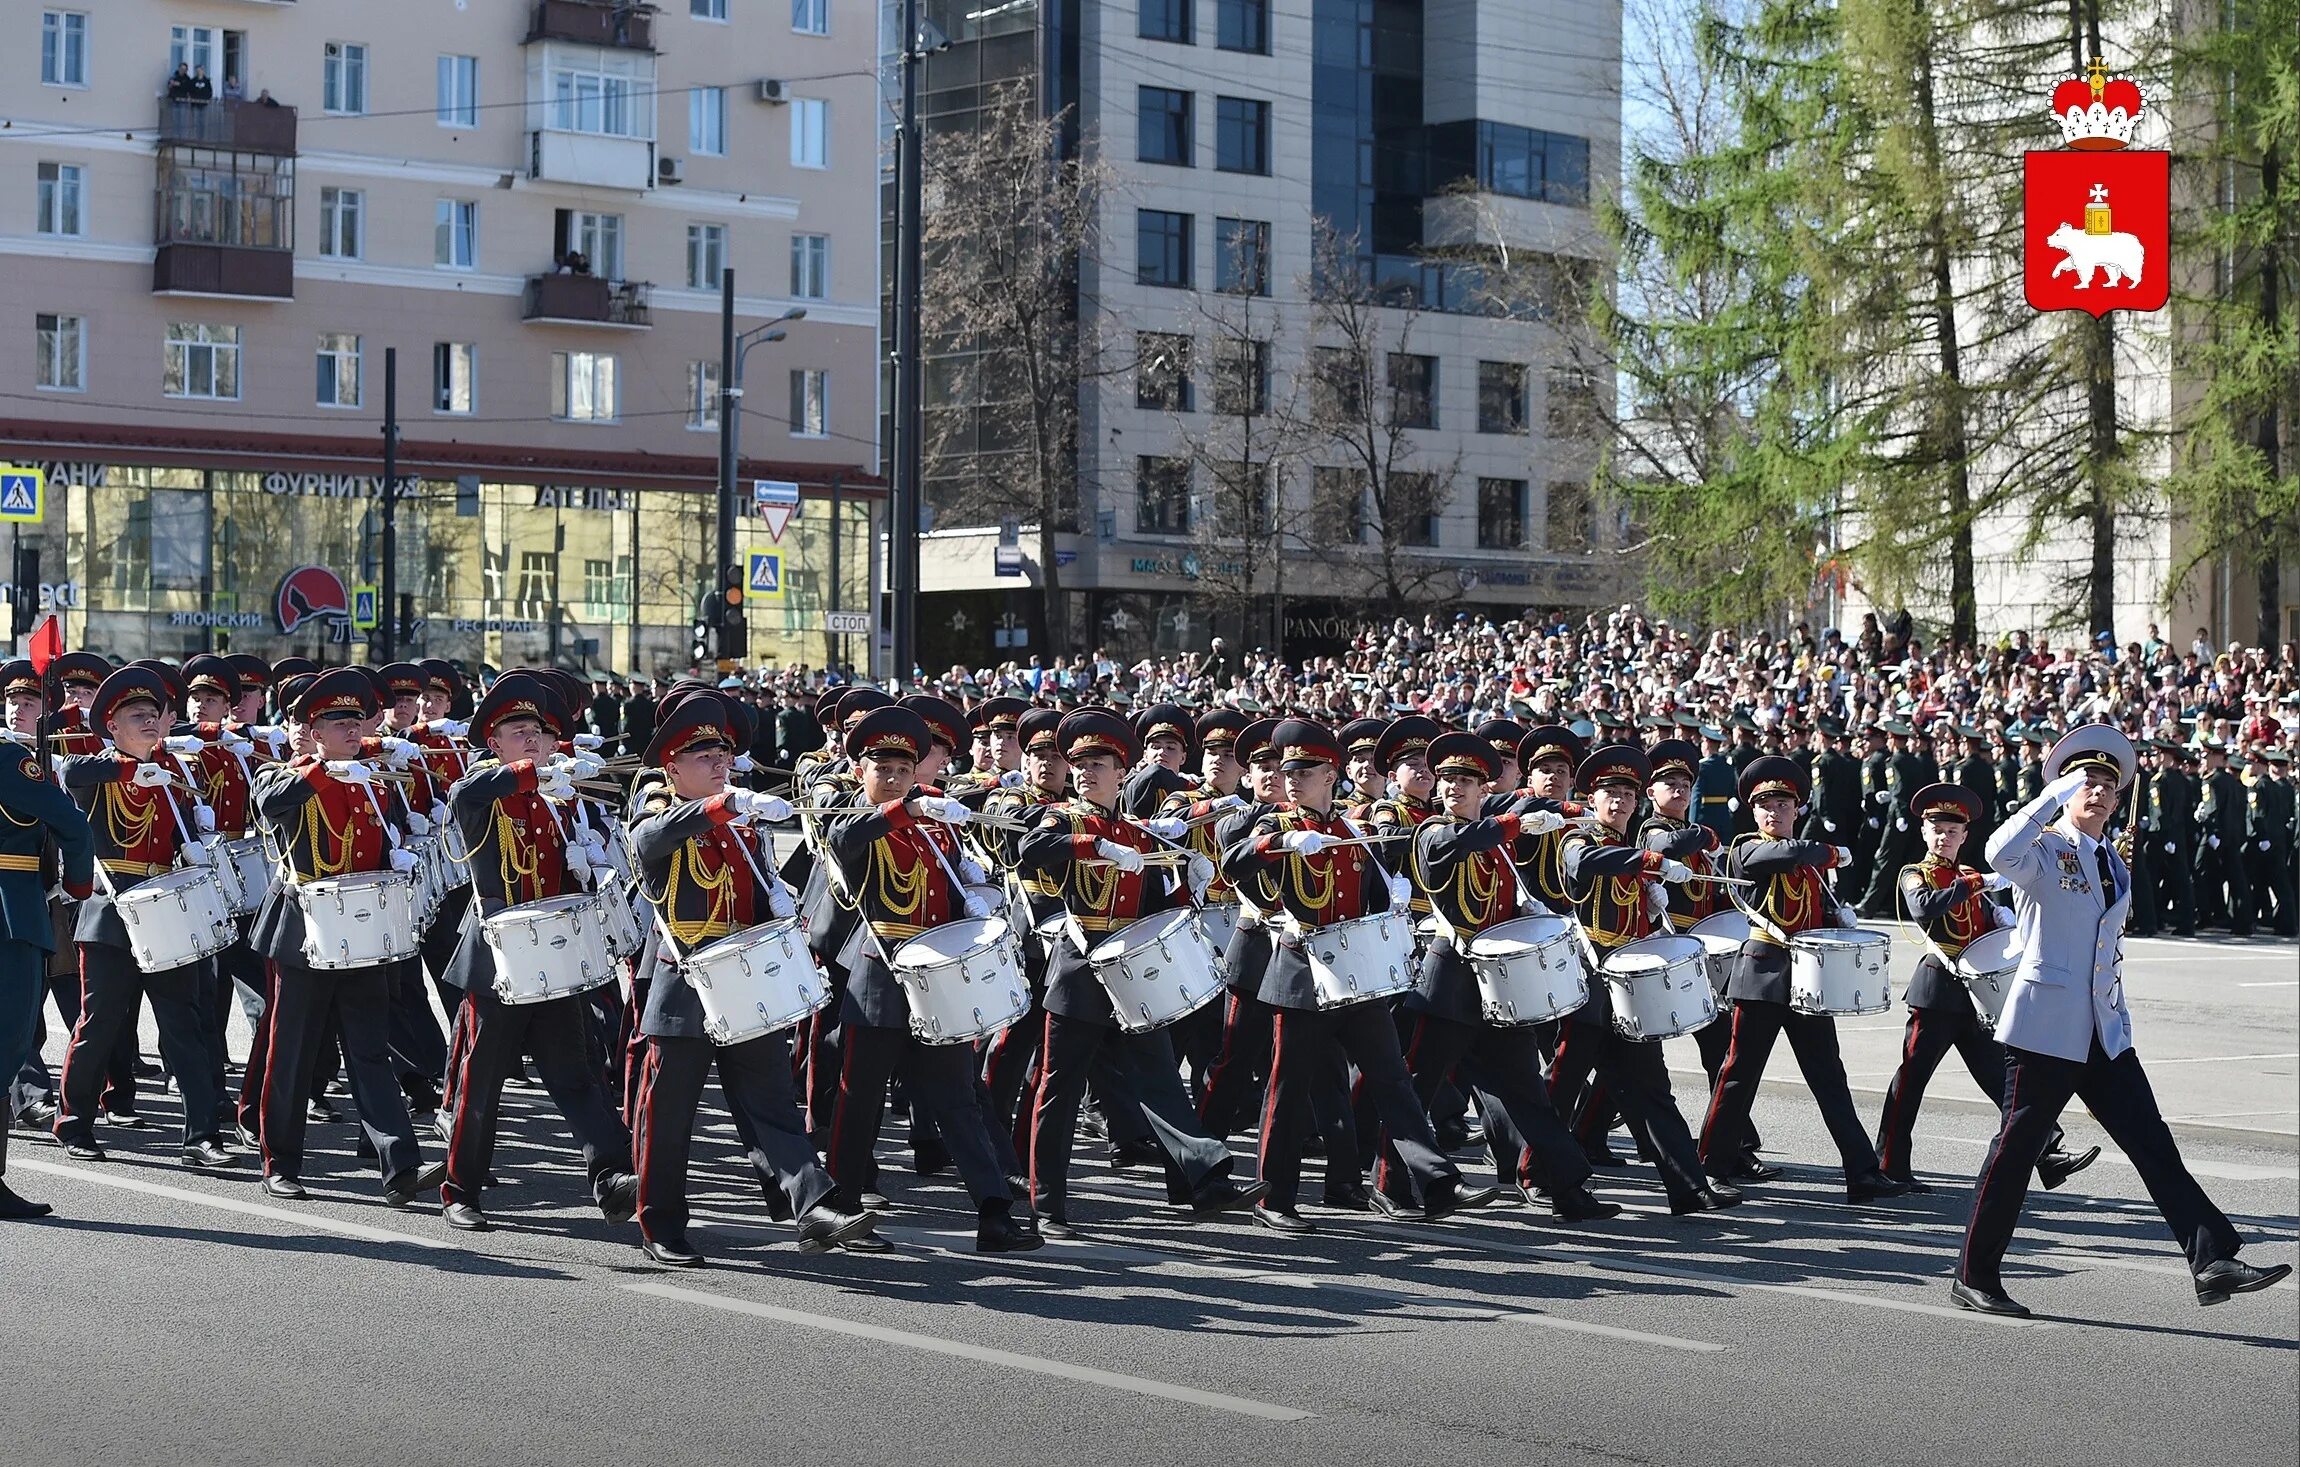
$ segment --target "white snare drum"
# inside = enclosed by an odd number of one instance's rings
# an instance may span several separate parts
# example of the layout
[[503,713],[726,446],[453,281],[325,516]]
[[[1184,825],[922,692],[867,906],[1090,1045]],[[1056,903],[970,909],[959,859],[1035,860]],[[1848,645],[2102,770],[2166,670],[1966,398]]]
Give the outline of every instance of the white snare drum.
[[1892,1003],[1888,965],[1891,941],[1883,932],[1855,929],[1821,929],[1793,934],[1790,945],[1790,1006],[1797,1011],[1812,1014],[1863,1015],[1887,1011]]
[[1325,926],[1307,933],[1303,944],[1319,1009],[1333,1008],[1402,993],[1412,986],[1414,940],[1410,912],[1398,911],[1375,914]]
[[1748,917],[1737,909],[1716,913],[1693,924],[1686,934],[1702,943],[1708,977],[1714,992],[1722,999],[1741,950],[1750,933]]
[[1967,987],[1984,1026],[1993,1033],[2001,1017],[2005,1001],[2018,966],[2019,954],[2015,946],[2016,928],[1996,928],[1966,944],[1957,958],[1954,971]]
[[964,898],[972,898],[980,903],[986,915],[999,918],[1003,920],[1008,918],[1010,904],[1008,896],[1003,887],[989,883],[972,883],[963,885],[962,894]]
[[1199,909],[1197,915],[1198,925],[1212,954],[1218,959],[1227,949],[1237,930],[1241,912],[1240,906],[1234,902],[1209,904]]
[[212,847],[216,868],[225,885],[227,905],[234,915],[247,915],[260,907],[271,888],[274,869],[260,835],[251,835],[218,842]]
[[229,909],[224,888],[215,870],[203,867],[188,867],[151,878],[115,895],[112,902],[125,928],[138,967],[146,973],[155,973],[189,964],[224,950],[237,936],[237,927]]
[[425,926],[436,912],[440,895],[438,868],[439,837],[435,835],[410,837],[404,847],[415,859],[416,865],[411,875],[414,887],[412,902],[415,923],[419,927]]
[[1572,920],[1552,915],[1533,915],[1504,921],[1468,937],[1463,955],[1476,978],[1484,1020],[1503,1027],[1548,1022],[1583,1006],[1589,997],[1587,969]]
[[695,992],[705,1013],[705,1034],[715,1045],[733,1045],[790,1027],[829,1004],[831,986],[809,952],[796,918],[755,926],[723,938],[682,959],[680,973]]
[[511,906],[482,919],[482,934],[495,962],[494,992],[505,1005],[536,1003],[584,992],[612,980],[616,967],[607,950],[605,924],[598,902],[589,894],[575,894]]
[[1690,1033],[1717,1017],[1717,996],[1707,976],[1704,945],[1692,936],[1655,936],[1626,944],[1606,955],[1599,969],[1608,989],[1615,1031],[1632,1040],[1658,1040]]
[[1109,935],[1088,953],[1088,962],[1109,997],[1120,1028],[1132,1033],[1155,1029],[1196,1011],[1219,994],[1221,985],[1194,911],[1181,908],[1146,916]]
[[908,939],[892,956],[892,971],[909,1001],[911,1034],[928,1044],[958,1043],[993,1034],[1028,1011],[1030,995],[1017,944],[1009,926],[999,918],[962,918]]
[[335,970],[374,966],[415,956],[418,938],[415,910],[416,881],[412,874],[383,871],[352,873],[339,877],[297,882],[293,890],[306,926],[302,954],[307,965],[316,970]]
[[636,956],[645,946],[647,929],[636,908],[634,891],[617,879],[607,879],[596,894],[600,903],[610,957],[619,960]]

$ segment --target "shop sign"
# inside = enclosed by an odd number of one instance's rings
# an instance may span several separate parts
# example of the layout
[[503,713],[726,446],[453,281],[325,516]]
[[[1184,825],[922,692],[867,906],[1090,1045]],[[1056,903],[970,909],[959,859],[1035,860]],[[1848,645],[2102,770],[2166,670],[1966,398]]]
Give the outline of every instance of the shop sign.
[[[374,498],[380,495],[383,482],[379,476],[335,473],[273,471],[265,474],[261,481],[264,491],[276,496],[288,496],[334,498]],[[412,476],[402,476],[398,482],[402,496],[420,490],[421,480]]]
[[[37,588],[38,606],[42,612],[69,609],[82,609],[86,605],[82,584],[75,581],[51,583],[40,583]],[[17,587],[0,582],[0,602],[10,603],[14,601]]]
[[543,628],[539,621],[491,618],[487,619],[451,619],[448,623],[450,630],[457,633],[473,634],[482,633],[535,633]]
[[265,618],[260,612],[177,611],[169,613],[167,623],[170,627],[187,628],[238,629],[257,629],[263,627]]
[[542,509],[577,510],[600,512],[629,512],[638,508],[638,493],[631,489],[570,485],[544,485],[535,486],[534,508]]
[[303,626],[316,624],[328,629],[332,643],[348,643],[351,638],[351,599],[343,580],[332,570],[316,565],[303,565],[290,570],[279,583],[273,598],[276,622],[280,635],[293,635]]

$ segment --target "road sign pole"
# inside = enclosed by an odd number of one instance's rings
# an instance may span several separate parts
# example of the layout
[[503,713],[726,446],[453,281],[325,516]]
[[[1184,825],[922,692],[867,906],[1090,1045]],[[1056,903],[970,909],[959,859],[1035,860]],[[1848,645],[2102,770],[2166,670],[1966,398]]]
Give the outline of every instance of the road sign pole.
[[373,641],[380,662],[387,663],[397,658],[396,594],[396,508],[399,496],[397,462],[398,427],[396,395],[396,347],[386,347],[384,352],[383,469],[381,524],[381,563],[378,633]]

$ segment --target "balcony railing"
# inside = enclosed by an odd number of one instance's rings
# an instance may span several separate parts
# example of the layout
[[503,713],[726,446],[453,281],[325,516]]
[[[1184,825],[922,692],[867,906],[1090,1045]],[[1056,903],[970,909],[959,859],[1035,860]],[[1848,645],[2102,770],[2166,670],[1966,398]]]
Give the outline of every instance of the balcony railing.
[[650,283],[614,281],[591,275],[559,273],[529,277],[524,294],[523,319],[530,321],[575,323],[630,328],[650,328]]
[[655,50],[651,36],[655,6],[599,0],[536,0],[526,41],[551,40],[651,52]]
[[158,137],[163,144],[186,144],[288,156],[297,153],[297,111],[294,107],[237,99],[219,99],[203,103],[162,99],[158,105]]
[[293,254],[285,250],[200,243],[164,242],[156,249],[152,290],[161,292],[283,299],[293,299]]

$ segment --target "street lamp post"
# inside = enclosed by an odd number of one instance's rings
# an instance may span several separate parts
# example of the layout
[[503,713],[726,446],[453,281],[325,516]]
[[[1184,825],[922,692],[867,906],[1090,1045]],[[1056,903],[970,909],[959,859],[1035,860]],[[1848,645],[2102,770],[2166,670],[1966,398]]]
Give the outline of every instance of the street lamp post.
[[[710,595],[722,595],[722,579],[735,564],[734,527],[743,389],[742,380],[744,358],[751,347],[787,338],[780,326],[806,318],[804,307],[790,307],[771,321],[738,334],[734,322],[734,271],[722,269],[722,340],[721,383],[718,395],[720,443],[716,521],[716,564],[712,573]],[[743,656],[749,648],[715,647],[720,657]]]

